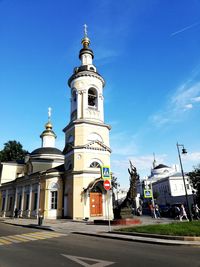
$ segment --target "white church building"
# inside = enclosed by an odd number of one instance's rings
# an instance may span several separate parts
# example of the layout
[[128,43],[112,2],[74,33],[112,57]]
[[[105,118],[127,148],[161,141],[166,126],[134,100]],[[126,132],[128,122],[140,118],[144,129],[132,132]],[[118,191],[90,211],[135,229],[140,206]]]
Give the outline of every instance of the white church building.
[[96,67],[93,63],[94,54],[90,46],[90,40],[87,35],[87,31],[85,27],[84,36],[82,40],[82,47],[79,53],[80,66],[74,68],[73,73],[67,82],[71,93],[70,104],[71,108],[69,122],[64,129],[65,139],[65,146],[62,152],[55,147],[56,134],[54,133],[50,115],[44,130],[40,136],[42,140],[42,145],[31,153],[22,164],[15,162],[1,162],[0,184],[0,215],[4,217],[7,216],[13,216],[15,209],[19,210],[19,216],[24,217],[37,217],[41,214],[45,218],[53,219],[58,218],[70,218],[78,220],[86,219],[90,220],[97,219],[113,219],[112,196],[104,189],[101,171],[101,166],[110,166],[110,158],[111,152],[109,139],[110,125],[106,124],[104,120],[104,89],[105,83],[104,79],[98,72]]
[[[170,205],[178,203],[186,204],[186,199],[185,195],[186,195],[184,183],[183,179],[182,174],[179,169],[179,166],[175,165],[171,167],[167,166],[168,165],[160,164],[156,165],[156,163],[154,160],[152,171],[151,169],[151,174],[144,179],[143,184],[143,189],[150,189],[152,188],[153,193],[156,197],[156,202],[160,205]],[[186,187],[187,192],[190,205],[192,202],[193,204],[193,188],[191,184],[187,175],[184,175]],[[143,196],[143,191],[142,194]]]

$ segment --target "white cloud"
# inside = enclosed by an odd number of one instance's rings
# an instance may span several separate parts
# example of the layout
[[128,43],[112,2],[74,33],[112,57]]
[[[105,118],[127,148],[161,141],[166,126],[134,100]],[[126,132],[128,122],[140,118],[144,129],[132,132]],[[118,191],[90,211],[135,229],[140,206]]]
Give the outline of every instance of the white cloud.
[[124,132],[119,132],[114,134],[113,135],[111,131],[111,138],[110,136],[111,141],[111,145],[113,154],[116,155],[125,156],[132,155],[136,153],[137,153],[137,146],[135,141],[135,137],[134,136],[130,136],[128,133]]
[[192,101],[195,102],[200,102],[200,96],[199,96],[192,98]]
[[[145,176],[149,175],[152,167],[153,159],[153,155],[142,155],[138,156],[132,155],[132,156],[120,158],[121,159],[112,159],[111,162],[112,169],[114,172],[115,176],[119,178],[119,181],[122,186],[122,184],[128,186],[129,181],[129,177],[128,168],[130,167],[129,160],[131,160],[132,164],[136,167],[137,171],[141,178]],[[156,161],[158,164],[163,163],[165,163],[167,156],[166,154],[162,154],[160,155],[156,155]]]
[[185,110],[192,109],[193,107],[193,105],[192,104],[188,104],[186,105],[185,106]]
[[200,82],[198,82],[192,85],[188,84],[188,82],[185,82],[187,83],[181,85],[176,91],[176,93],[172,96],[171,100],[171,104],[174,105],[175,105],[175,109],[181,109],[189,102],[187,101],[192,101],[198,94],[199,96],[200,90]]
[[164,109],[155,114],[154,114],[150,117],[150,121],[152,121],[155,125],[159,127],[167,124],[176,122],[182,119],[183,117],[184,112],[191,110],[191,109],[195,109],[195,103],[200,102],[200,83],[199,81],[195,83],[194,80],[193,82],[194,76],[192,79],[188,79],[188,81],[184,83],[176,89],[175,93],[171,96]]
[[195,22],[197,23],[194,23],[183,28],[177,31],[172,33],[171,36],[174,36],[183,32],[185,32],[185,31],[190,29],[198,25],[199,25],[200,22]]
[[182,156],[183,160],[183,161],[188,162],[186,161],[191,161],[195,163],[196,162],[200,162],[200,152],[192,152],[194,153],[189,153],[183,157]]

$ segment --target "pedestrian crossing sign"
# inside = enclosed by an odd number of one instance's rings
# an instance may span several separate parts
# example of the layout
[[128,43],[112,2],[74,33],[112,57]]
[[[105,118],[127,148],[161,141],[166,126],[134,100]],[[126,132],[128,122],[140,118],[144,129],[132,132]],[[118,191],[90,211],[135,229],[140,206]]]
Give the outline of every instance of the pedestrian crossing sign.
[[107,180],[110,179],[110,167],[108,166],[102,166],[101,171],[102,178]]
[[152,190],[144,190],[144,198],[152,198]]

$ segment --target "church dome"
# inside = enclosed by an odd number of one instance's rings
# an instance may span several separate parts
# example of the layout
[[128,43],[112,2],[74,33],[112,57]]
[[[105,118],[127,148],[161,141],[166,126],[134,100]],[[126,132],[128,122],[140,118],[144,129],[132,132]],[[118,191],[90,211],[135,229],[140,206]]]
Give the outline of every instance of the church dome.
[[36,149],[33,151],[32,151],[30,155],[32,156],[40,154],[40,155],[44,154],[57,155],[63,155],[62,151],[56,148],[52,147],[43,147]]
[[162,164],[160,164],[154,168],[154,170],[157,169],[170,168],[169,166]]

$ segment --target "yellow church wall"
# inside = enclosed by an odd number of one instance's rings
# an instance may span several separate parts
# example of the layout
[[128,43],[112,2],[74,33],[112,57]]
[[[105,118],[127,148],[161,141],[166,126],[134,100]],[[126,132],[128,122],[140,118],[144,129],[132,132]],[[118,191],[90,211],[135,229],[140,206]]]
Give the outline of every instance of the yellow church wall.
[[88,139],[89,135],[92,133],[96,133],[101,136],[102,139],[104,144],[109,147],[109,129],[106,127],[98,126],[100,125],[87,124],[81,123],[83,124],[76,125],[75,130],[75,137],[76,135],[75,142],[75,146],[84,145],[90,142]]
[[79,176],[80,177],[75,176],[74,178],[73,185],[74,183],[73,188],[74,193],[73,202],[74,202],[73,209],[73,219],[83,219],[84,217],[84,212],[83,214],[84,209],[83,208],[84,202],[82,198],[82,194],[81,194],[83,190],[83,178]]
[[33,172],[32,170],[33,174],[35,172],[43,171],[48,169],[53,168],[62,164],[63,164],[63,161],[59,161],[61,162],[52,162],[48,163],[38,162],[32,162],[33,168]]
[[[62,216],[62,203],[63,191],[63,187],[61,178],[57,177],[55,179],[55,177],[51,179],[48,179],[44,182],[42,187],[41,188],[41,200],[40,198],[41,211],[44,216],[44,218],[53,218],[53,217],[57,218],[61,218]],[[51,189],[51,186],[54,182],[57,186],[57,190],[56,191],[58,192],[57,199],[57,210],[51,209],[51,191],[54,191],[54,189]]]
[[65,188],[65,195],[67,198],[67,216],[70,216],[68,217],[73,218],[73,205],[74,207],[73,202],[74,204],[73,195],[73,179],[71,175],[66,177],[68,178],[67,179],[65,183],[66,183],[65,186],[66,190]]
[[24,165],[20,165],[13,163],[2,163],[2,168],[1,179],[0,184],[4,183],[9,182],[16,179],[16,177],[21,176],[24,174]]
[[[96,150],[94,154],[94,150],[85,149],[84,152],[81,152],[77,151],[74,156],[74,171],[83,170],[91,171],[91,169],[90,164],[94,161],[100,162],[100,165],[104,166],[102,165],[110,166],[110,154],[109,152],[101,151]],[[93,168],[92,170],[94,170]]]

